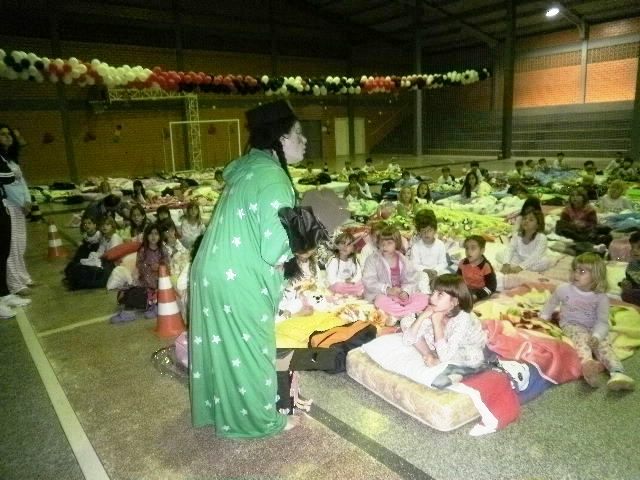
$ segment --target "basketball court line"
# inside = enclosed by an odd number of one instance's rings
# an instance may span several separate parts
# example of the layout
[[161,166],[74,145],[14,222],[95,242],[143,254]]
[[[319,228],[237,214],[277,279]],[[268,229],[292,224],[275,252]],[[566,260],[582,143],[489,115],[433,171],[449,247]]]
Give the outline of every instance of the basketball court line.
[[103,322],[107,321],[113,314],[108,314],[110,315],[105,315],[91,319],[81,321],[61,327],[48,330],[38,333],[37,336],[41,338],[49,336],[55,334],[71,330],[85,326]]
[[[77,417],[57,378],[53,369],[44,352],[36,334],[22,309],[17,309],[17,321],[27,347],[33,360],[62,428],[85,478],[95,480],[109,480],[109,477]],[[64,328],[55,330],[64,331]],[[98,319],[93,319],[95,324]]]

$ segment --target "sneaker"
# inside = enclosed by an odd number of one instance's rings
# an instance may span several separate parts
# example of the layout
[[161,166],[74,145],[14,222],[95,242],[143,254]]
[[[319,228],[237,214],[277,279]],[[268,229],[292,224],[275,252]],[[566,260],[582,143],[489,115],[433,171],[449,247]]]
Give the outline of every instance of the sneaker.
[[156,318],[157,316],[157,305],[152,305],[154,306],[150,306],[144,313],[144,317],[148,319]]
[[603,365],[599,362],[595,360],[591,359],[582,363],[582,371],[583,377],[586,383],[592,387],[596,389],[599,385],[599,375],[604,369]]
[[622,391],[633,390],[635,386],[635,383],[633,379],[627,375],[621,372],[612,372],[611,377],[607,383],[607,389],[614,391]]
[[15,317],[16,313],[13,309],[6,305],[2,304],[0,304],[0,319],[9,319]]
[[0,298],[0,302],[9,307],[21,307],[29,305],[32,301],[30,299],[24,298],[14,294],[11,294]]
[[136,319],[136,314],[132,311],[126,310],[122,310],[122,311],[115,315],[110,318],[110,322],[114,324],[130,322]]

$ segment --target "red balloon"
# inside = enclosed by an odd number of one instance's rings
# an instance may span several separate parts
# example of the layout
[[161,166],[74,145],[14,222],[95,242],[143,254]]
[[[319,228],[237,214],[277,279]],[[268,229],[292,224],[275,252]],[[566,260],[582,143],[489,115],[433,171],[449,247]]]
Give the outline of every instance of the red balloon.
[[196,74],[193,78],[193,84],[194,82],[197,86],[198,85],[202,84],[203,80],[203,78],[200,74]]
[[204,79],[203,83],[208,85],[212,83],[212,77],[210,75],[206,75],[204,78]]
[[166,86],[170,89],[172,89],[176,87],[176,81],[172,78],[171,78],[166,81]]
[[70,73],[72,70],[72,66],[66,63],[65,63],[62,68],[63,72],[68,73]]
[[154,66],[152,69],[153,72],[157,74],[161,73],[162,72],[162,68],[159,66]]
[[191,84],[193,81],[193,79],[191,75],[189,74],[185,74],[183,78],[184,83],[189,84]]

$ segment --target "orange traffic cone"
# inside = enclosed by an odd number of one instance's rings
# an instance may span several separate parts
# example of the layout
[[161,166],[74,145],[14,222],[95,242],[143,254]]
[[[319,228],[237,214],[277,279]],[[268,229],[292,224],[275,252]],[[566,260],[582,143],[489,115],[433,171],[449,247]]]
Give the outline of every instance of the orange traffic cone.
[[66,250],[62,245],[62,241],[58,235],[58,231],[56,225],[50,220],[48,230],[48,260],[52,260],[58,258],[63,258],[68,256],[68,252]]
[[157,299],[157,322],[155,332],[162,337],[175,337],[185,331],[185,326],[176,301],[176,298],[167,269],[166,265],[160,265],[159,272]]

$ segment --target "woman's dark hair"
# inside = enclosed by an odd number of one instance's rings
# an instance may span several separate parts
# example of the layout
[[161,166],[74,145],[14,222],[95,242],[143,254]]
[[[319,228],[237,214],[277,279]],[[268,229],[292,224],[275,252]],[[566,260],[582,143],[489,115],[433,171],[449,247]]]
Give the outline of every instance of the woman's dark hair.
[[521,208],[520,215],[521,216],[532,211],[538,211],[542,212],[542,207],[539,198],[533,196],[529,196],[524,202]]
[[293,181],[291,177],[286,159],[280,139],[284,135],[290,132],[293,127],[298,120],[297,116],[293,112],[287,102],[283,101],[279,101],[263,105],[247,112],[249,134],[248,147],[265,150],[273,150],[276,154],[283,169],[293,185]]
[[478,184],[478,178],[477,174],[473,171],[469,171],[465,177],[464,183],[461,190],[461,193],[464,197],[469,198],[471,197],[471,186],[469,182],[469,178],[472,176],[475,178],[476,182],[476,187]]
[[12,128],[5,124],[0,124],[0,129],[6,128],[8,131],[13,141],[11,145],[5,150],[4,146],[0,146],[1,151],[0,152],[5,156],[7,160],[12,160],[17,163],[19,163],[19,153],[21,147],[15,134]]
[[198,236],[194,241],[190,252],[191,262],[193,263],[195,259],[203,240],[205,234],[203,233],[199,235]]

